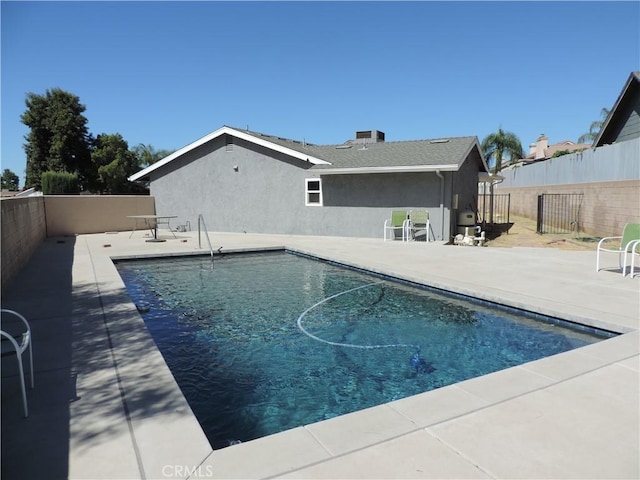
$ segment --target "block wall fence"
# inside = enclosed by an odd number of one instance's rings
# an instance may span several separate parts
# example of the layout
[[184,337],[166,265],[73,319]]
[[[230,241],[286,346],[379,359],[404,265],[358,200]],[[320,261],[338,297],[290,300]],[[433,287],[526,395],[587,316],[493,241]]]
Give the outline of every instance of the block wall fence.
[[1,210],[1,272],[1,284],[3,288],[16,273],[25,265],[41,242],[46,238],[46,224],[44,204],[44,197],[28,197],[26,198],[10,198],[4,199],[0,202]]
[[18,198],[3,198],[0,203],[1,235],[1,274],[2,289],[6,286],[14,275],[25,265],[41,242],[47,237],[63,236],[111,231],[125,231],[134,229],[134,220],[126,217],[130,215],[155,214],[155,198],[147,196],[75,196],[41,196]]
[[579,231],[586,236],[602,237],[620,235],[625,224],[629,222],[640,223],[640,138],[634,139],[590,149],[527,165],[506,168],[499,173],[505,180],[494,188],[495,193],[511,193],[511,211],[514,214],[537,220],[537,197],[542,194],[583,194],[579,218]]
[[579,232],[585,236],[603,237],[620,235],[625,224],[629,222],[640,223],[640,180],[627,180],[621,181],[523,187],[502,187],[498,185],[495,189],[496,194],[510,194],[510,210],[512,214],[536,220],[538,195],[545,194],[583,194],[583,199],[580,208],[580,219]]

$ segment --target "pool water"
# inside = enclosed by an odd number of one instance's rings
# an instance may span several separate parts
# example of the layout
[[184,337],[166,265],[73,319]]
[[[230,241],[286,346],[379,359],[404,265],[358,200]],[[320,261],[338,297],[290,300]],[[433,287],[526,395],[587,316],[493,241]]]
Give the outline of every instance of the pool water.
[[214,269],[208,256],[119,262],[117,266],[130,295],[214,449],[381,404],[593,343],[605,337],[465,300],[288,253],[270,253],[231,255],[216,259]]

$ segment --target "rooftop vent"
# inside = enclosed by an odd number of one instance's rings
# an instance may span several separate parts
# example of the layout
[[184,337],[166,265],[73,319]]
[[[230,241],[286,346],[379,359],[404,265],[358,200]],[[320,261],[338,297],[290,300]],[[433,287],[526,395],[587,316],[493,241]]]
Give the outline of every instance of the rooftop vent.
[[377,130],[368,130],[366,131],[357,131],[356,134],[354,143],[361,144],[367,144],[381,142],[385,141],[385,133]]

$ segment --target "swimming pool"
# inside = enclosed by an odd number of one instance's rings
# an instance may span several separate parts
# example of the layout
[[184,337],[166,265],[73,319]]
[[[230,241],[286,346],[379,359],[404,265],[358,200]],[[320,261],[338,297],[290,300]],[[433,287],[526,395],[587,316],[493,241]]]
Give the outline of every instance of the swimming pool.
[[140,306],[146,324],[214,449],[395,400],[599,341],[606,336],[541,321],[528,316],[347,269],[335,265],[282,252],[225,256],[217,260],[213,270],[209,258],[198,257],[118,262],[118,268],[134,303]]

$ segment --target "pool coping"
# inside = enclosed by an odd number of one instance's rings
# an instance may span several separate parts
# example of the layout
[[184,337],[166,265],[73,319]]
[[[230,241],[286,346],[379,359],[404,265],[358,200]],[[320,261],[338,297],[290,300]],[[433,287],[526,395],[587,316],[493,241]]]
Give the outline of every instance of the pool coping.
[[[585,319],[594,326],[614,327],[621,335],[598,343],[390,403],[219,450],[212,451],[200,427],[157,349],[134,305],[123,296],[124,286],[111,259],[199,254],[203,252],[182,244],[146,245],[104,234],[78,236],[74,256],[74,285],[87,289],[92,283],[101,300],[100,313],[104,328],[97,333],[108,338],[113,366],[107,379],[121,390],[110,402],[126,406],[118,432],[99,436],[89,445],[75,442],[73,437],[107,422],[114,423],[114,417],[72,407],[68,478],[384,478],[406,476],[425,478],[490,478],[588,476],[602,471],[607,476],[638,476],[637,438],[637,415],[628,408],[637,404],[639,344],[638,328],[628,321],[637,305],[629,302],[617,326],[613,314],[604,319],[585,316],[583,312],[575,312],[570,320]],[[370,271],[385,275],[398,269],[398,263],[407,262],[402,277],[414,283],[418,277],[411,266],[426,253],[413,245],[383,244],[381,240],[221,234],[212,233],[235,248],[225,248],[224,253],[290,249],[321,258],[361,268],[369,254],[372,258]],[[595,404],[604,396],[613,403],[606,421],[598,410],[587,408],[578,418],[585,429],[614,425],[620,437],[602,446],[594,436],[587,441],[570,429],[561,430],[564,437],[585,444],[583,450],[546,465],[540,462],[559,448],[547,433],[536,431],[536,421],[522,417],[540,405],[562,405],[546,411],[576,415],[571,400],[594,397]],[[482,425],[484,434],[500,444],[502,423],[524,425],[512,443],[529,454],[493,454],[468,441],[471,426]],[[634,291],[634,280],[609,277],[597,278],[623,297]],[[104,370],[98,375],[90,372],[78,382],[78,396],[91,397],[85,393],[106,379]],[[428,256],[437,251],[437,257],[452,254],[466,260],[471,253],[464,248],[430,244]],[[157,409],[144,405],[143,393],[161,387],[167,408]],[[140,378],[140,357],[130,349],[131,332],[145,349],[144,362],[148,367]],[[525,261],[530,255],[555,256],[530,249],[507,254]],[[386,269],[379,257],[380,252],[397,254],[395,264]],[[600,390],[606,382],[613,382],[619,391],[612,400],[609,392]],[[565,318],[572,307],[561,301],[555,317]],[[546,312],[554,312],[549,298],[533,304]],[[465,295],[469,293],[472,278],[454,286]],[[491,289],[479,292],[488,302],[500,295]],[[447,286],[446,279],[428,276],[438,288]],[[515,308],[526,303],[522,297],[509,300]],[[586,259],[570,256],[582,270]],[[494,425],[486,421],[497,416],[504,420]],[[536,298],[532,291],[520,294]]]

